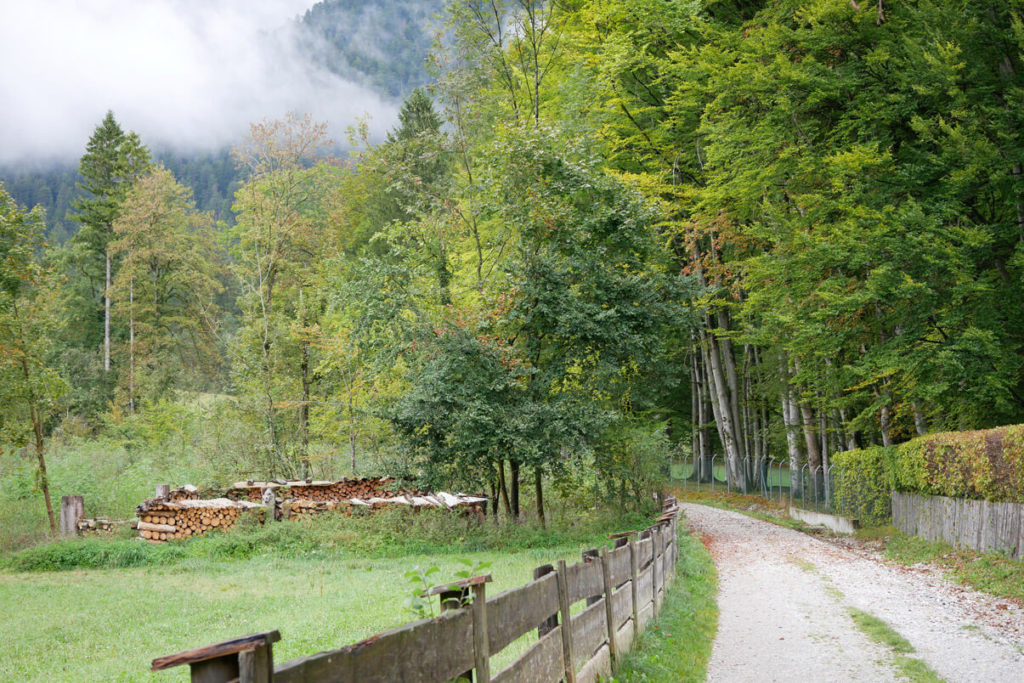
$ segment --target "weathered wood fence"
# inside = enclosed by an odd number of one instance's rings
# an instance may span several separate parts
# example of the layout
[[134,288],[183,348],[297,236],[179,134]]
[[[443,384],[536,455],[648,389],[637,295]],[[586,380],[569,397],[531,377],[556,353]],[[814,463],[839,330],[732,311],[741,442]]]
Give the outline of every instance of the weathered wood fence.
[[[636,637],[657,614],[667,585],[674,576],[678,551],[676,522],[679,509],[675,499],[668,499],[656,524],[642,531],[614,535],[614,548],[585,551],[581,562],[539,567],[532,582],[488,598],[485,590],[489,577],[479,577],[438,587],[442,602],[452,607],[452,593],[472,596],[472,601],[456,599],[452,608],[438,616],[396,627],[353,645],[296,659],[274,667],[271,649],[279,635],[275,630],[153,660],[153,671],[189,663],[193,682],[220,683],[229,681],[291,683],[356,682],[443,682],[471,676],[478,683],[586,683],[611,674],[613,665],[630,649]],[[538,638],[516,660],[492,676],[489,658],[534,630]],[[585,601],[585,606],[573,614],[575,604]]]
[[998,551],[1017,559],[1024,559],[1024,503],[1003,503],[896,492],[892,494],[892,511],[893,525],[904,533],[918,536],[930,541],[943,541],[959,547],[965,547],[984,552]]

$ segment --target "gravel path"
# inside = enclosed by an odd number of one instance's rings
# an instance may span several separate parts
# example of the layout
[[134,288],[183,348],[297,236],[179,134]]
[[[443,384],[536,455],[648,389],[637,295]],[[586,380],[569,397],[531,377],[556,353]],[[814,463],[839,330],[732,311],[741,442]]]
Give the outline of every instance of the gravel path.
[[868,640],[849,617],[848,608],[863,610],[885,621],[916,648],[911,656],[922,660],[947,681],[1000,682],[1024,681],[1024,609],[1012,603],[968,590],[944,580],[936,569],[887,564],[876,553],[853,544],[832,543],[738,513],[695,504],[682,505],[692,528],[712,553],[719,573],[719,626],[709,666],[708,680],[733,683],[802,680],[835,681],[900,681],[891,650]]

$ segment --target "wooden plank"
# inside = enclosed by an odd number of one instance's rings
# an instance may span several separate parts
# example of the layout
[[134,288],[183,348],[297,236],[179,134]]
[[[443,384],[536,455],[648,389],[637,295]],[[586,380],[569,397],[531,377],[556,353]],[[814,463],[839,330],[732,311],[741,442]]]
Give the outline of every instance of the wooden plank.
[[639,632],[643,632],[651,621],[653,614],[652,604],[648,603],[641,608],[639,615]]
[[151,664],[151,671],[157,671],[182,665],[195,663],[251,649],[280,641],[280,633],[276,630],[267,632],[254,634],[202,647],[192,649],[154,659]]
[[492,683],[555,683],[564,677],[564,666],[562,658],[561,636],[560,627],[556,627],[528,648],[526,652],[515,661],[492,678]]
[[616,587],[623,585],[630,577],[630,553],[628,545],[628,539],[624,539],[626,544],[611,551],[608,554],[610,565],[610,577],[613,585]]
[[486,574],[437,585],[420,594],[420,597],[427,597],[444,593],[450,592],[456,589],[463,589],[493,581],[490,574]]
[[638,553],[636,545],[635,538],[631,538],[629,546],[630,550],[631,572],[631,579],[630,583],[632,610],[632,618],[634,622],[638,621],[639,604],[638,595]]
[[578,683],[596,683],[610,677],[611,673],[611,661],[608,645],[603,645],[581,668],[577,675],[577,679]]
[[652,567],[649,567],[639,573],[637,588],[639,604],[641,608],[649,605],[652,595]]
[[637,542],[638,556],[638,566],[642,569],[646,567],[650,563],[652,556],[652,540],[649,538],[645,538]]
[[618,630],[616,634],[616,640],[619,654],[623,654],[629,651],[632,647],[634,634],[634,627],[632,619],[628,619]]
[[603,590],[603,581],[600,562],[580,562],[567,567],[566,576],[570,604],[574,604],[580,600],[601,595]]
[[422,620],[394,628],[356,644],[336,650],[291,660],[275,670],[274,683],[346,683],[352,681],[363,683],[384,683],[392,681],[437,681],[450,680],[473,668],[474,658],[472,644],[472,617],[470,609],[450,610],[437,618]]
[[602,599],[573,617],[571,624],[572,641],[574,648],[574,665],[577,669],[591,658],[607,639],[607,635],[604,600]]
[[509,644],[536,627],[559,611],[557,580],[555,573],[551,573],[520,587],[506,591],[488,600],[488,635],[490,654],[497,654]]
[[614,621],[616,628],[621,627],[623,623],[631,619],[633,614],[632,605],[632,586],[628,584],[622,586],[616,590],[611,599],[612,612]]

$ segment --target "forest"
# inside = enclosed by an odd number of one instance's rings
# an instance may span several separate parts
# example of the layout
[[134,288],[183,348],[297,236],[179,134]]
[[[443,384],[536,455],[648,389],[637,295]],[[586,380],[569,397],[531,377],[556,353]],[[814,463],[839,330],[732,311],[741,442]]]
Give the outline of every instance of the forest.
[[351,122],[351,155],[338,155],[323,123],[302,114],[257,122],[230,156],[237,181],[218,190],[231,207],[201,212],[179,164],[155,161],[144,140],[119,125],[114,111],[99,122],[79,161],[80,197],[67,201],[78,230],[63,242],[45,239],[47,216],[0,190],[0,382],[3,498],[22,501],[36,523],[54,525],[47,466],[91,442],[90,458],[129,471],[138,460],[206,459],[202,476],[332,477],[373,468],[491,497],[496,516],[545,518],[545,494],[642,500],[660,487],[671,453],[724,456],[731,485],[745,491],[768,455],[816,468],[840,451],[898,443],[932,431],[977,429],[1024,421],[1024,148],[1020,135],[1024,104],[1024,4],[1019,0],[813,0],[563,0],[453,0],[427,60],[431,81],[405,96],[398,123],[383,141],[370,141],[362,122]]

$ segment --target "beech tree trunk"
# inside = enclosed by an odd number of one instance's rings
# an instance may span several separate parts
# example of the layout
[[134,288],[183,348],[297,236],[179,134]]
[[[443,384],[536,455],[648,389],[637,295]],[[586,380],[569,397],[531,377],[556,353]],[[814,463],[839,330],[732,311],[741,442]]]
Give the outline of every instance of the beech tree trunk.
[[546,521],[543,494],[542,473],[542,469],[539,465],[534,468],[535,480],[535,488],[537,503],[538,518],[543,529],[546,525]]

